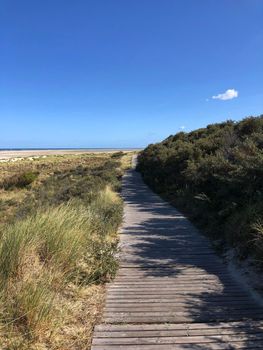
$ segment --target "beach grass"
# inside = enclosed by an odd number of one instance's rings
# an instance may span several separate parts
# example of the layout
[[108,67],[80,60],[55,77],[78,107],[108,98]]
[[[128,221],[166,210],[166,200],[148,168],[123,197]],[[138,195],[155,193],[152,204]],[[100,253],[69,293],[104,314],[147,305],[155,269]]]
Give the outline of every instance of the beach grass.
[[[124,170],[128,166],[130,155],[122,154],[89,155],[49,157],[35,161],[24,161],[19,163],[1,164],[2,169],[0,181],[1,185],[1,201],[0,210],[3,214],[0,226],[0,311],[1,315],[0,328],[0,347],[5,350],[26,349],[88,349],[90,345],[92,330],[102,308],[104,295],[104,283],[108,281],[115,275],[117,268],[116,256],[118,239],[117,231],[122,219],[122,201],[118,193],[120,189],[120,180]],[[22,186],[15,181],[24,173],[36,174],[28,183]]]

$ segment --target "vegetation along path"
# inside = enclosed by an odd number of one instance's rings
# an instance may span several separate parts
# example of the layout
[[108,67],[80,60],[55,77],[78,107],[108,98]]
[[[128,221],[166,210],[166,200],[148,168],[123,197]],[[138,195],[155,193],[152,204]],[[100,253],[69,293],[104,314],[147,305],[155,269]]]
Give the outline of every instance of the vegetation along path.
[[215,349],[263,349],[263,310],[231,275],[225,266],[213,251],[208,240],[199,233],[184,216],[153,193],[143,182],[139,173],[131,169],[123,178],[123,195],[125,203],[125,218],[121,238],[120,269],[114,282],[108,285],[106,302],[102,323],[96,326],[93,339],[92,350],[124,350]]

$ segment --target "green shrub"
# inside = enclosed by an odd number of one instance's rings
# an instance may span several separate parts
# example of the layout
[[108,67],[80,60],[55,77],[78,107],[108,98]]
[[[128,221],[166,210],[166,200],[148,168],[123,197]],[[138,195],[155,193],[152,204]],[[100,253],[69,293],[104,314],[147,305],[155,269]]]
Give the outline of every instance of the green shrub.
[[111,155],[111,158],[115,159],[119,159],[123,157],[125,153],[122,151],[118,151],[120,152],[116,152]]
[[138,168],[141,172],[145,180],[152,188],[181,209],[186,211],[192,219],[213,236],[223,238],[229,243],[238,247],[241,255],[253,254],[263,262],[263,256],[258,247],[260,239],[256,239],[254,223],[263,218],[263,116],[247,118],[239,122],[227,121],[223,123],[209,125],[205,128],[186,133],[181,132],[170,136],[162,142],[148,146],[138,157]]

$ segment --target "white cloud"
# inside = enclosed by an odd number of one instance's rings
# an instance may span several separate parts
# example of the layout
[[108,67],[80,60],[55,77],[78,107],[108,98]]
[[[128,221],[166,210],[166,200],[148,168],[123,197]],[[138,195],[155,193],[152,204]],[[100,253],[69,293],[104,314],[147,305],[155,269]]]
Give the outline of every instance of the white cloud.
[[238,97],[238,91],[234,89],[227,89],[229,90],[225,90],[227,91],[225,92],[211,97],[214,99],[224,100],[228,100]]
[[184,130],[185,128],[185,126],[180,126],[180,128],[178,129]]

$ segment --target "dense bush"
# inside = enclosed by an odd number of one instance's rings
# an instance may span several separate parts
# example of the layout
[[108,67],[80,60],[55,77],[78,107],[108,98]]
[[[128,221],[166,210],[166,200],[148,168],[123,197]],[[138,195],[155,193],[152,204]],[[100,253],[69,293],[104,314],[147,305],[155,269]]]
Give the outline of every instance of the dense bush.
[[114,159],[119,159],[123,157],[124,153],[123,151],[119,151],[114,153],[110,156]]
[[138,168],[141,172],[145,181],[156,191],[186,212],[199,224],[215,237],[221,237],[229,243],[236,246],[242,256],[253,254],[263,260],[263,231],[262,227],[263,217],[263,116],[247,118],[239,122],[228,121],[218,124],[209,125],[205,128],[186,133],[182,132],[168,137],[163,142],[149,145],[139,156]]

